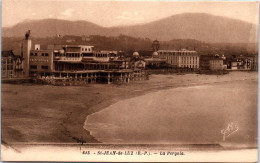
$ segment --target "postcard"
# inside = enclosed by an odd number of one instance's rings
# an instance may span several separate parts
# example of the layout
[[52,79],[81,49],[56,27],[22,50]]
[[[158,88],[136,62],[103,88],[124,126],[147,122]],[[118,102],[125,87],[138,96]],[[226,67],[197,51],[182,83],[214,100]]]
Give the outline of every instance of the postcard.
[[2,0],[1,73],[1,161],[36,161],[145,162],[256,162],[258,151],[258,46],[259,2],[251,1],[140,1],[33,0]]

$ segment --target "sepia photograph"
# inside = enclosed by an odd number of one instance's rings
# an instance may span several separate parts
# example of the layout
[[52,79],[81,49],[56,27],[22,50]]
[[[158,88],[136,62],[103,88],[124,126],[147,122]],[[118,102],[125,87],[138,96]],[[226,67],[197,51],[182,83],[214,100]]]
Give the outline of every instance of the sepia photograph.
[[2,0],[1,55],[1,161],[36,161],[139,162],[258,162],[258,89],[259,1],[170,1],[164,0],[130,1],[110,0],[102,1],[80,0]]

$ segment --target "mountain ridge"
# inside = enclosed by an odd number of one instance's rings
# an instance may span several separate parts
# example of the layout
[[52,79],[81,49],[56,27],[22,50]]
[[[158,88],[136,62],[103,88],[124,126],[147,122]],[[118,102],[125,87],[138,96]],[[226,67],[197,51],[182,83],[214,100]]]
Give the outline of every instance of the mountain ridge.
[[160,40],[165,41],[173,39],[194,39],[207,42],[216,43],[226,42],[233,43],[239,43],[258,42],[258,26],[252,23],[245,22],[245,21],[202,13],[185,13],[183,14],[179,14],[147,23],[127,26],[103,27],[87,21],[81,20],[74,21],[59,19],[50,19],[32,20],[19,23],[11,27],[2,27],[2,37],[10,37],[23,36],[28,29],[31,29],[33,37],[50,37],[58,34],[65,35],[93,35],[116,36],[121,34],[136,37],[140,37]]

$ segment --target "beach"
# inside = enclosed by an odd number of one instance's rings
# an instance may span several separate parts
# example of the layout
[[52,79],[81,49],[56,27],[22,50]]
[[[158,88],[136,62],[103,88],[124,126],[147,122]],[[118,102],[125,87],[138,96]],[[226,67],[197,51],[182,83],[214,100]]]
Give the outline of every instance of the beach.
[[[257,147],[257,85],[256,81],[236,81],[232,82],[213,84],[207,84],[199,86],[190,86],[174,88],[150,93],[140,96],[120,101],[98,112],[88,116],[85,125],[86,130],[90,131],[90,134],[100,141],[107,144],[125,144],[129,143],[134,144],[216,144],[225,145],[226,143],[233,144],[233,146]],[[224,141],[222,131],[228,128],[234,128],[234,133],[226,135]]]
[[169,89],[184,87],[217,85],[222,84],[232,85],[232,83],[247,82],[252,83],[257,90],[258,77],[257,72],[231,72],[230,74],[222,75],[207,75],[191,74],[179,75],[175,74],[163,75],[151,75],[149,80],[120,85],[92,84],[83,87],[77,86],[54,86],[46,85],[24,84],[17,85],[15,84],[2,84],[2,144],[23,143],[76,143],[83,140],[87,143],[101,143],[101,141],[92,136],[89,131],[84,128],[84,124],[88,116],[92,114],[100,111],[120,101],[137,97],[159,91]]

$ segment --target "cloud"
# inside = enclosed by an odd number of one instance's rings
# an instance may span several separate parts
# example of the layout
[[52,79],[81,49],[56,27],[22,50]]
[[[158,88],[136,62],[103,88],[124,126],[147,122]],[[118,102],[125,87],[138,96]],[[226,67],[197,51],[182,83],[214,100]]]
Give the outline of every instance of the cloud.
[[59,14],[62,16],[65,17],[72,17],[72,13],[74,12],[74,9],[70,8],[71,9],[67,9]]
[[122,14],[116,17],[117,19],[132,20],[142,20],[145,18],[141,15],[144,15],[144,11],[135,11],[131,12],[127,11],[122,12],[124,13],[120,13]]
[[32,13],[32,16],[36,16],[36,13]]

